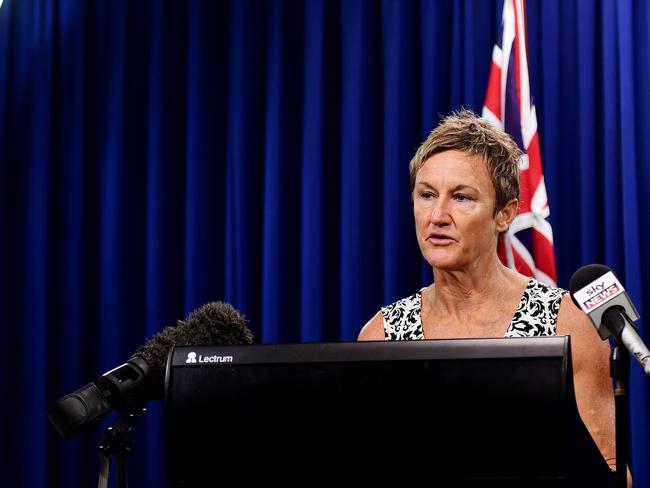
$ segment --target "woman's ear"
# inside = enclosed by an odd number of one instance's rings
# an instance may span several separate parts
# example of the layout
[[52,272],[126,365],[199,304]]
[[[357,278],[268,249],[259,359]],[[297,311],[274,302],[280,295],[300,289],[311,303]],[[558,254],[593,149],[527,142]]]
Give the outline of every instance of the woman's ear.
[[507,231],[517,214],[519,206],[519,202],[517,199],[513,199],[506,203],[506,205],[502,209],[498,211],[495,218],[497,226],[497,231],[500,233]]

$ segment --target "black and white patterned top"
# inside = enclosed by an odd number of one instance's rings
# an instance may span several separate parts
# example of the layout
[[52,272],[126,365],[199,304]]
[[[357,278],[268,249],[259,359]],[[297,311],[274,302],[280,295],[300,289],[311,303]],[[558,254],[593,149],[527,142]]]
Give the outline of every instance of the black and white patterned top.
[[[531,278],[523,294],[518,307],[508,327],[505,332],[504,337],[521,337],[552,336],[556,334],[557,318],[562,298],[568,291],[550,286]],[[385,340],[425,340],[421,317],[421,291],[382,308]]]

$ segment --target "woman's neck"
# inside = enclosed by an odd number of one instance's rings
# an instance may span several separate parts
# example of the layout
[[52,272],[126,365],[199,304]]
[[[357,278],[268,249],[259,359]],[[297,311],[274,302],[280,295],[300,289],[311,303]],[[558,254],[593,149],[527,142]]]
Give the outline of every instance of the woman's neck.
[[523,286],[525,287],[528,279],[515,271],[509,269],[502,264],[495,255],[494,261],[485,266],[478,266],[470,270],[452,271],[433,269],[434,285],[430,287],[429,302],[431,308],[440,312],[455,315],[460,314],[465,315],[472,312],[480,311],[486,304],[493,306]]

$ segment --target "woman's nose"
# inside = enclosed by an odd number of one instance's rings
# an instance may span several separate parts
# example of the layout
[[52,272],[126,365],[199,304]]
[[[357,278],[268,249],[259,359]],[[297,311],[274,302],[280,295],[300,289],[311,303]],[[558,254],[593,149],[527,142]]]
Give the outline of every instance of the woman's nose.
[[448,204],[443,198],[438,198],[430,211],[430,221],[435,225],[445,225],[451,222],[449,211]]

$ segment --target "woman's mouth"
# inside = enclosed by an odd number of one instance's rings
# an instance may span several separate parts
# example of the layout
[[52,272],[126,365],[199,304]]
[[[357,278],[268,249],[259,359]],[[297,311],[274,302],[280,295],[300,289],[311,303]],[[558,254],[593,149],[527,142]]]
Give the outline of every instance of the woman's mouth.
[[430,236],[426,239],[435,245],[448,245],[456,241],[449,236],[445,234],[434,233],[429,235]]

